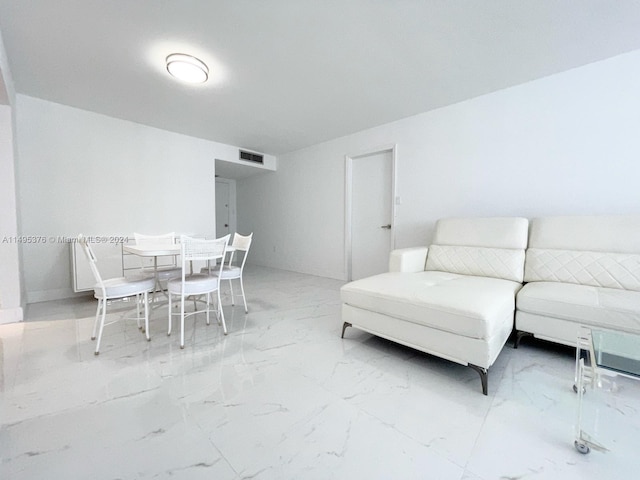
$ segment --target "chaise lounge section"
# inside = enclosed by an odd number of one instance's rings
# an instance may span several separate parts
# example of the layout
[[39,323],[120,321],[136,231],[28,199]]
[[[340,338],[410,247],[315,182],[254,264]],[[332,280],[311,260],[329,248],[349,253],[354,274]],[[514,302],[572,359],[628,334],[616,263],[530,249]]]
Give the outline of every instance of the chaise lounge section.
[[395,250],[390,257],[390,272],[350,282],[341,288],[343,329],[342,338],[347,327],[353,327],[436,356],[473,368],[480,374],[483,393],[488,395],[488,371],[502,349],[514,326],[515,298],[523,283],[525,251],[527,244],[528,220],[524,218],[507,217],[459,218],[442,219],[437,222],[432,246]]

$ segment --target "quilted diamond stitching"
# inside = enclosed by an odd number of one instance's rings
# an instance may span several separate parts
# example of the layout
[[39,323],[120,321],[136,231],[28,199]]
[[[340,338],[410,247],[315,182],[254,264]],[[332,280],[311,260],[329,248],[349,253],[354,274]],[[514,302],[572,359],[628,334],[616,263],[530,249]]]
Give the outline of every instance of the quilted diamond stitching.
[[538,249],[531,248],[527,251],[525,271],[525,281],[552,281],[620,289],[640,291],[640,254],[628,254],[600,252]]
[[507,249],[460,246],[431,245],[429,250],[426,269],[431,270],[444,271],[459,274],[500,278],[519,282],[523,281],[524,259],[524,251]]

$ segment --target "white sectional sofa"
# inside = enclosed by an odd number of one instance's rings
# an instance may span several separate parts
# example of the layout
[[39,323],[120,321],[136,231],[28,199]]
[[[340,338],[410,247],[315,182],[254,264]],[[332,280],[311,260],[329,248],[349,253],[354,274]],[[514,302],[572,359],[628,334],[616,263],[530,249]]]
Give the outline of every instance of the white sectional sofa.
[[518,292],[515,325],[517,332],[515,348],[523,336],[528,335],[575,347],[580,324],[636,333],[640,333],[640,216],[580,216],[574,217],[552,217],[532,219],[525,265],[525,286]]
[[341,288],[343,329],[341,337],[350,326],[399,343],[473,368],[480,374],[484,395],[488,390],[488,369],[493,364],[513,329],[516,294],[522,287],[529,220],[523,218],[462,218],[442,219],[437,222],[433,244],[429,247],[403,249],[392,252],[390,259],[390,272],[351,282]]

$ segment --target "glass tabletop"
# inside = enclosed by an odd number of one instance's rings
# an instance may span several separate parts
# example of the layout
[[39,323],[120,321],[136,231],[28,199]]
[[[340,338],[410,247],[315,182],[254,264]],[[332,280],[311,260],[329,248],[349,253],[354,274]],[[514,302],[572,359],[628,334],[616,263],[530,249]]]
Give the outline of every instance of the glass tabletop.
[[640,335],[627,333],[601,330],[591,330],[592,339],[595,358],[594,359],[597,367],[635,377],[640,377]]

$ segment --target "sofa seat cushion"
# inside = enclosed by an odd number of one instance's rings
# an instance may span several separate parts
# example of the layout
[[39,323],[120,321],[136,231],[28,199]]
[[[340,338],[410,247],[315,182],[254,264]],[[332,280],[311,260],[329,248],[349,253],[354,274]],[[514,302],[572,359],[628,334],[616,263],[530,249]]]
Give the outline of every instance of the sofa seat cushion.
[[502,279],[481,277],[434,271],[424,271],[413,273],[390,272],[351,282],[341,288],[341,297],[343,302],[352,306],[464,336],[473,338],[488,339],[504,328],[503,322],[513,322],[513,314],[515,307],[515,295],[521,287],[520,283]]
[[524,312],[571,321],[582,324],[598,326],[617,330],[640,331],[640,292],[611,288],[553,282],[533,282],[525,285],[517,295],[517,308]]

